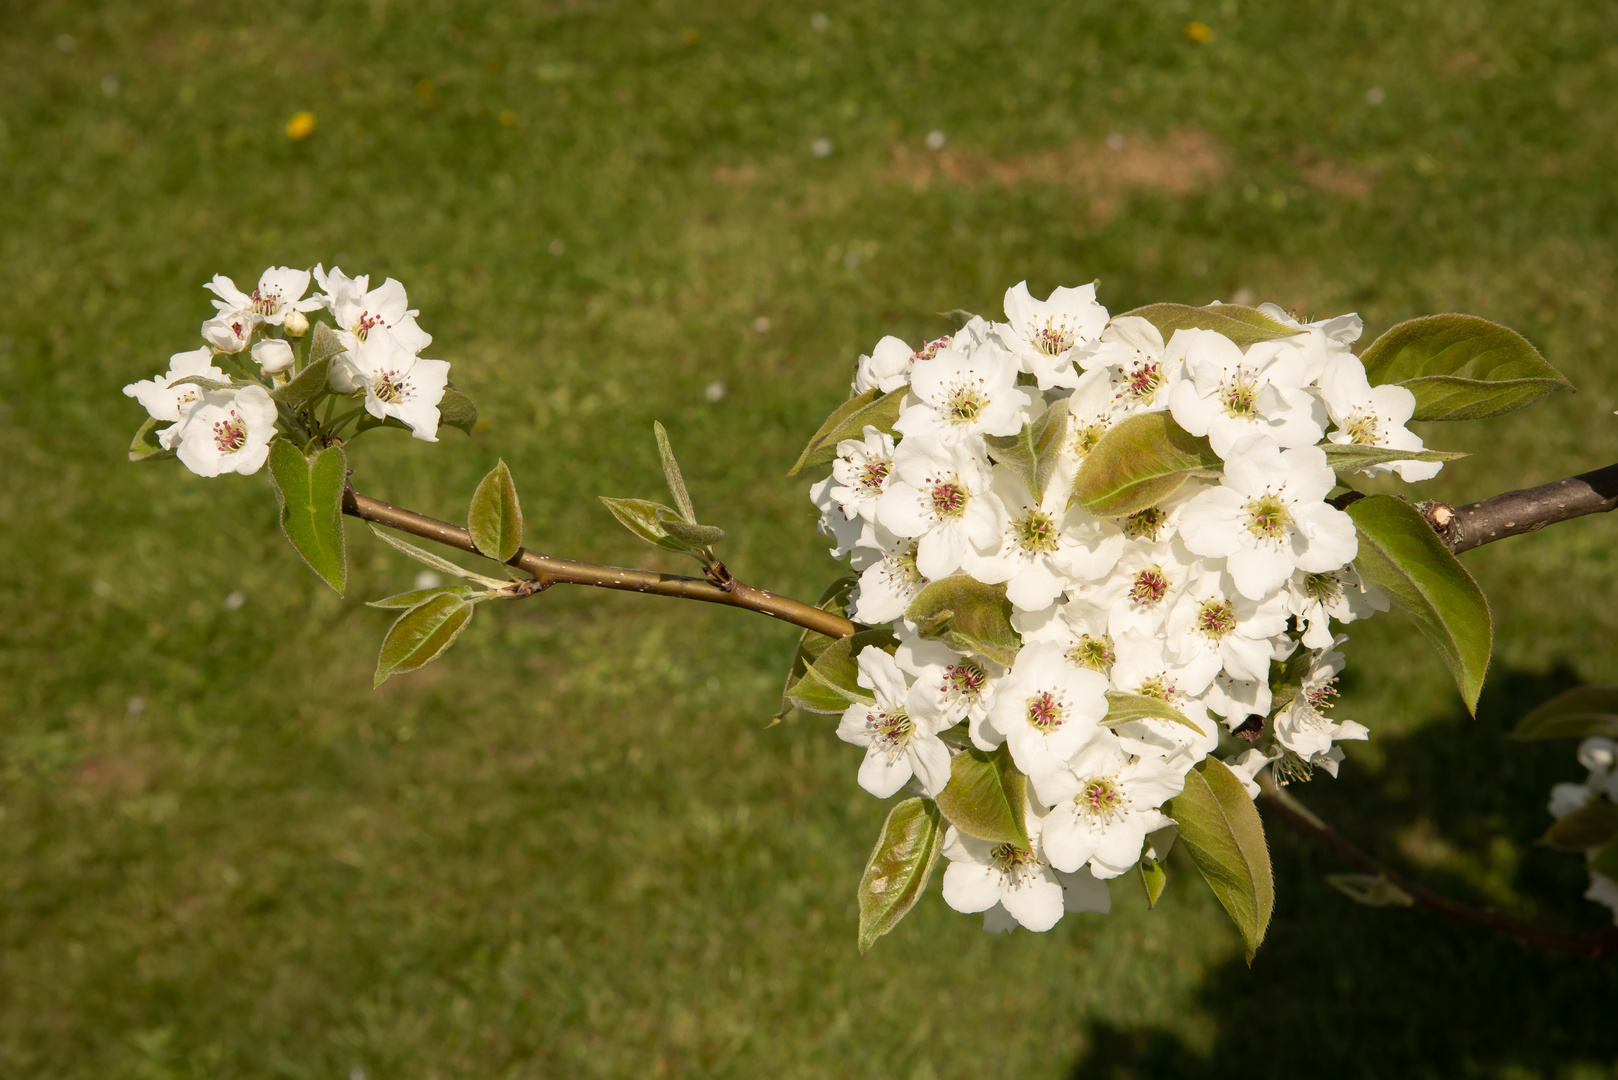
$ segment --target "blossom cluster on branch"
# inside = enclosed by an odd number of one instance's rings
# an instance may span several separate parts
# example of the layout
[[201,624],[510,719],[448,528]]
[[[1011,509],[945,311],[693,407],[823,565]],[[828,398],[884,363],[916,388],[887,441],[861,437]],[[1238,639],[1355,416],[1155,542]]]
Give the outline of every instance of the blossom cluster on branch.
[[[846,708],[837,734],[866,749],[858,781],[880,799],[902,790],[937,800],[952,781],[952,755],[1005,751],[1026,782],[1020,813],[1027,842],[992,842],[952,823],[943,840],[945,900],[962,912],[985,912],[985,928],[1047,930],[1068,910],[1107,910],[1106,880],[1162,855],[1174,836],[1166,804],[1183,791],[1188,771],[1219,749],[1221,732],[1259,743],[1224,759],[1253,797],[1257,771],[1273,765],[1284,782],[1319,768],[1336,775],[1343,740],[1367,738],[1365,726],[1329,715],[1343,658],[1334,628],[1389,606],[1352,567],[1358,547],[1354,520],[1326,500],[1339,481],[1327,451],[1343,446],[1387,451],[1337,468],[1426,480],[1442,467],[1405,426],[1415,409],[1414,393],[1399,385],[1372,386],[1352,347],[1362,329],[1355,314],[1303,324],[1276,306],[1231,310],[1235,336],[1196,326],[1164,331],[1138,314],[1110,318],[1090,286],[1060,289],[1040,301],[1021,283],[1007,292],[1002,323],[972,317],[954,334],[915,347],[889,336],[859,361],[852,391],[891,400],[892,425],[871,424],[837,444],[831,475],[810,488],[822,528],[859,576],[847,603],[855,620],[892,628],[891,645],[868,644],[857,654],[858,684],[871,694]],[[1118,516],[1084,506],[1084,464],[1126,420],[1162,413],[1214,453],[1158,501]],[[959,578],[1002,589],[1017,642],[1009,656],[929,635],[916,602],[931,588]]]

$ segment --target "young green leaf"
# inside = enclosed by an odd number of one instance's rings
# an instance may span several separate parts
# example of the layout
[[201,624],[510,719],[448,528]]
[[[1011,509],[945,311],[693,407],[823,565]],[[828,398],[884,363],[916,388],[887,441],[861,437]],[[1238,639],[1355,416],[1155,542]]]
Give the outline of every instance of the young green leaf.
[[1568,737],[1583,738],[1595,735],[1618,737],[1618,686],[1581,686],[1558,695],[1533,710],[1518,723],[1512,733],[1514,739],[1526,741]]
[[1255,343],[1295,336],[1304,331],[1283,324],[1253,308],[1231,304],[1217,304],[1199,307],[1173,303],[1158,303],[1135,309],[1123,314],[1144,318],[1156,327],[1167,342],[1177,329],[1204,329],[1218,331],[1244,349]]
[[666,431],[661,423],[654,421],[654,432],[664,473],[671,493],[684,521],[694,525],[697,521],[679,466],[671,447]]
[[1326,876],[1326,882],[1357,903],[1372,907],[1411,907],[1414,902],[1410,895],[1384,875],[1354,874],[1335,874]]
[[[772,725],[779,722],[794,706],[788,695],[810,665],[833,643],[839,639],[805,628],[802,632],[782,690],[782,706],[772,719]],[[851,572],[834,580],[823,592],[816,605],[821,609],[846,618],[849,613],[849,600],[860,576]]]
[[807,712],[840,714],[854,703],[872,704],[875,700],[870,690],[858,684],[858,656],[865,647],[872,646],[891,652],[898,644],[891,631],[885,628],[875,628],[830,642],[787,690],[786,697],[792,705]]
[[1166,804],[1164,810],[1176,821],[1181,841],[1243,937],[1249,966],[1264,936],[1272,913],[1274,896],[1272,873],[1261,819],[1240,780],[1218,758],[1207,757],[1187,773],[1184,791]]
[[872,426],[886,433],[891,433],[908,388],[902,387],[885,395],[874,388],[847,400],[831,414],[812,438],[788,474],[792,477],[805,468],[829,462],[835,458],[837,445],[841,440],[862,438],[864,426]]
[[458,596],[439,595],[402,613],[389,630],[381,646],[373,686],[377,686],[393,675],[417,670],[438,658],[458,637],[469,623],[475,609],[473,604]]
[[227,390],[247,385],[247,380],[216,380],[199,375],[194,375],[174,380],[168,384],[171,388],[184,385],[194,385],[209,391]]
[[1273,718],[1290,705],[1302,690],[1304,682],[1313,666],[1316,656],[1313,650],[1298,646],[1285,661],[1271,660],[1268,683],[1273,697],[1269,717]]
[[154,436],[159,422],[156,418],[148,417],[134,435],[129,446],[128,459],[133,462],[171,458],[176,455],[173,450],[165,450]]
[[859,950],[863,956],[877,939],[892,930],[923,894],[931,878],[942,844],[944,821],[936,804],[930,799],[915,797],[900,802],[890,811],[863,873],[858,889],[859,921]]
[[1026,800],[1027,779],[1012,763],[1008,746],[1003,745],[991,754],[971,746],[954,757],[951,764],[951,779],[937,799],[938,806],[950,823],[963,833],[995,843],[1011,843],[1024,848],[1029,846],[1024,815]]
[[325,322],[315,322],[313,326],[308,357],[306,362],[308,366],[330,361],[348,350],[333,328]]
[[339,446],[327,447],[308,460],[291,442],[279,438],[271,444],[268,460],[270,479],[280,504],[280,525],[289,543],[312,570],[342,596],[346,584],[346,559],[341,507],[347,472],[345,451]]
[[1618,837],[1618,808],[1603,800],[1596,800],[1556,820],[1537,842],[1558,851],[1577,853],[1603,848]]
[[432,588],[412,591],[375,601],[366,601],[366,606],[387,610],[409,609],[440,595],[447,595],[465,598],[477,592],[469,586],[442,586]]
[[958,308],[936,313],[941,317],[953,324],[957,330],[962,329],[976,317],[975,313]]
[[691,523],[681,520],[659,522],[668,535],[694,548],[708,548],[721,541],[725,535],[723,529],[713,526]]
[[520,550],[523,532],[523,519],[514,481],[508,468],[501,459],[480,482],[473,495],[468,513],[468,529],[479,552],[500,562],[508,562]]
[[1423,461],[1427,462],[1457,460],[1471,455],[1463,452],[1451,452],[1431,450],[1401,450],[1356,444],[1323,442],[1318,445],[1325,453],[1328,465],[1339,474],[1350,473],[1371,467],[1397,461]]
[[1207,734],[1180,711],[1164,701],[1151,696],[1118,691],[1107,691],[1108,711],[1100,726],[1114,728],[1130,722],[1149,719],[1160,719],[1180,724],[1196,732],[1200,736]]
[[1376,495],[1351,503],[1347,509],[1358,530],[1359,549],[1354,565],[1363,578],[1389,596],[1393,604],[1406,614],[1440,653],[1468,707],[1474,714],[1492,649],[1492,625],[1488,603],[1477,583],[1436,535],[1420,510],[1393,496]]
[[1069,400],[1064,398],[1056,401],[1034,421],[1024,424],[1017,436],[988,436],[985,440],[990,459],[1013,470],[1036,500],[1043,500],[1046,486],[1060,459],[1060,453],[1069,428]]
[[478,410],[472,400],[465,394],[452,386],[447,386],[438,406],[441,424],[457,428],[470,435],[478,421]]
[[510,582],[488,577],[466,569],[416,546],[389,534],[374,524],[370,524],[371,531],[380,539],[409,557],[431,568],[462,578],[478,582],[492,589],[504,589]]
[[1166,887],[1167,882],[1166,865],[1165,861],[1142,855],[1138,865],[1142,881],[1147,897],[1149,910],[1154,908]]
[[1100,517],[1124,517],[1162,502],[1192,476],[1214,474],[1224,465],[1205,437],[1192,436],[1176,424],[1167,412],[1134,415],[1109,428],[1082,462],[1074,477],[1074,498],[1087,510]]
[[273,388],[269,392],[271,398],[280,403],[293,406],[302,405],[327,390],[330,371],[333,361],[331,355],[311,362],[284,384]]
[[1414,420],[1464,420],[1491,417],[1520,409],[1556,390],[1573,387],[1520,333],[1473,315],[1441,314],[1409,320],[1391,328],[1363,351],[1362,359],[1371,384],[1397,383],[1411,390],[1416,398]]
[[1004,585],[987,585],[962,573],[925,585],[906,610],[905,617],[916,625],[922,636],[942,640],[958,651],[977,654],[1009,668],[1021,647],[1021,639],[1010,623],[1011,608]]

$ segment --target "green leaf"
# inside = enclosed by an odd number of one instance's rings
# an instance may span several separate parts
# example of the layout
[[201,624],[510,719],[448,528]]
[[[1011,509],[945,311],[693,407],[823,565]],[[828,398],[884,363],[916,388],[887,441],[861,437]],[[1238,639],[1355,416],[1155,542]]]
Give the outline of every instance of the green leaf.
[[1166,862],[1142,855],[1138,865],[1150,909],[1154,908],[1167,885]]
[[1411,390],[1416,398],[1414,420],[1464,420],[1491,417],[1523,408],[1552,391],[1573,387],[1527,340],[1511,329],[1472,315],[1442,314],[1413,319],[1394,326],[1366,348],[1361,358],[1371,384],[1396,383]]
[[[788,695],[807,669],[831,644],[839,639],[805,628],[801,634],[783,687],[781,708],[772,719],[771,724],[778,723],[794,706]],[[849,599],[860,577],[850,571],[833,581],[823,592],[816,605],[821,609],[846,618],[849,613]]]
[[1021,639],[1011,625],[1011,604],[1006,598],[1006,586],[984,584],[962,573],[927,584],[906,609],[905,617],[916,624],[922,636],[943,641],[958,651],[976,654],[1009,668],[1021,647]]
[[470,435],[473,431],[478,419],[478,410],[471,398],[451,385],[447,387],[438,405],[441,424],[457,428]]
[[280,403],[292,406],[302,405],[327,390],[333,356],[326,356],[317,360],[313,360],[283,385],[272,388],[269,392],[271,398]]
[[1019,434],[1012,436],[986,436],[988,454],[992,460],[1009,468],[1019,477],[1036,501],[1043,501],[1045,488],[1058,463],[1069,425],[1069,401],[1065,398],[1056,401],[1034,421],[1024,424]]
[[316,321],[312,328],[312,334],[307,362],[309,366],[330,361],[347,351],[339,336],[328,323]]
[[1586,865],[1587,870],[1593,873],[1598,873],[1618,883],[1618,840],[1615,840],[1595,855]]
[[1192,436],[1177,425],[1167,411],[1133,416],[1110,427],[1079,466],[1074,479],[1074,497],[1088,512],[1103,517],[1124,517],[1162,502],[1193,475],[1214,475],[1224,465],[1205,437]]
[[863,956],[877,939],[892,930],[923,894],[931,878],[942,844],[944,825],[941,813],[933,800],[917,797],[901,801],[890,811],[863,873],[858,889],[859,918],[859,950]]
[[410,591],[380,600],[366,602],[366,606],[386,610],[409,609],[440,595],[447,595],[465,598],[470,596],[477,591],[468,586],[442,586],[428,589]]
[[1618,807],[1604,800],[1598,799],[1560,818],[1536,842],[1562,852],[1579,853],[1604,847],[1618,837]]
[[837,444],[844,439],[861,439],[866,425],[891,434],[908,388],[902,387],[885,395],[875,388],[851,398],[838,407],[820,427],[787,475],[791,476],[808,467],[832,461],[835,457]]
[[1027,779],[1013,764],[1008,746],[1004,745],[990,754],[971,746],[953,757],[951,764],[951,779],[937,799],[938,807],[953,825],[963,833],[993,843],[1011,843],[1024,848],[1029,847],[1025,819]]
[[706,563],[707,557],[699,545],[695,545],[672,535],[668,525],[683,522],[679,512],[667,506],[647,500],[614,498],[605,496],[598,496],[618,521],[634,534],[662,549],[692,556]]
[[417,670],[437,659],[458,637],[469,623],[475,610],[474,605],[459,596],[441,595],[405,611],[390,628],[381,646],[373,685],[377,686],[393,675]]
[[953,324],[957,330],[962,329],[976,317],[975,313],[958,308],[936,313],[941,317]]
[[160,421],[149,416],[132,438],[128,452],[128,459],[133,462],[171,458],[175,456],[175,451],[164,449],[153,436]]
[[1404,890],[1392,882],[1384,875],[1354,874],[1335,874],[1326,876],[1326,882],[1357,903],[1372,907],[1411,907],[1414,902],[1412,897]]
[[1443,658],[1470,711],[1474,713],[1492,649],[1492,624],[1487,600],[1473,578],[1438,538],[1420,510],[1393,496],[1377,495],[1357,500],[1346,509],[1359,531],[1359,551],[1354,564],[1361,577],[1387,594],[1393,603],[1411,619]]
[[666,431],[661,423],[654,421],[654,432],[664,473],[671,493],[684,521],[693,525],[698,522],[677,461],[671,447]]
[[1265,934],[1273,908],[1274,894],[1271,868],[1261,819],[1240,780],[1217,758],[1207,757],[1187,773],[1184,791],[1166,804],[1164,809],[1178,825],[1180,841],[1188,848],[1199,870],[1243,936],[1249,966]]
[[707,548],[721,541],[725,535],[723,530],[717,527],[680,521],[662,521],[661,525],[668,535],[692,547]]
[[1271,660],[1268,683],[1272,694],[1272,703],[1268,717],[1273,718],[1290,705],[1302,690],[1304,682],[1312,668],[1316,658],[1316,652],[1298,646],[1285,661]]
[[1280,323],[1256,309],[1235,304],[1217,304],[1200,307],[1171,303],[1158,303],[1128,311],[1125,315],[1144,318],[1156,327],[1167,342],[1177,329],[1201,329],[1218,331],[1243,349],[1255,343],[1294,336],[1306,332]]
[[1401,450],[1356,444],[1346,444],[1323,442],[1318,445],[1325,453],[1328,465],[1337,473],[1353,472],[1395,461],[1423,461],[1427,462],[1457,460],[1471,455],[1463,452],[1451,452],[1431,450]]
[[507,563],[520,550],[523,533],[523,518],[512,475],[502,459],[480,482],[473,495],[468,513],[468,528],[474,544],[483,555]]
[[216,380],[199,375],[194,375],[174,380],[167,385],[171,388],[184,385],[194,385],[209,391],[227,390],[241,387],[249,384],[250,380]]
[[891,653],[898,643],[891,631],[885,628],[868,629],[829,643],[810,664],[806,665],[803,675],[787,690],[786,697],[792,705],[807,712],[841,714],[853,703],[871,704],[875,700],[871,692],[858,684],[858,656],[867,646],[875,646]]
[[431,568],[462,578],[478,582],[492,589],[504,589],[510,582],[485,576],[469,570],[396,537],[371,524],[371,531],[381,540],[407,556]]
[[1180,724],[1203,736],[1207,734],[1180,711],[1164,701],[1150,696],[1119,691],[1107,691],[1108,711],[1100,726],[1114,728],[1139,720],[1160,719]]
[[1618,737],[1618,686],[1582,686],[1565,692],[1540,705],[1518,723],[1512,733],[1514,739],[1526,741],[1568,737],[1583,738],[1595,735]]
[[346,585],[345,543],[341,507],[347,472],[345,453],[341,446],[327,447],[308,460],[291,442],[279,438],[271,444],[268,460],[270,478],[280,504],[280,522],[284,534],[293,548],[313,571],[342,596]]

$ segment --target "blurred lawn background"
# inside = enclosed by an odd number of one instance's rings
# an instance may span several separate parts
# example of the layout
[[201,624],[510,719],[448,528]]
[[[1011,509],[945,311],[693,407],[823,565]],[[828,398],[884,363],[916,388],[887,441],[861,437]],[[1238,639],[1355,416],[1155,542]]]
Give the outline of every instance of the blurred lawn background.
[[[1154,914],[1131,876],[1114,882],[1114,915],[1070,917],[1049,934],[991,938],[932,894],[865,959],[856,954],[854,886],[885,808],[856,787],[857,755],[818,717],[766,729],[795,633],[754,615],[649,598],[563,590],[484,612],[444,663],[369,690],[385,616],[360,602],[408,587],[417,569],[351,525],[350,596],[326,592],[279,538],[264,476],[210,480],[122,460],[141,411],[118,390],[196,343],[208,276],[315,263],[399,279],[488,424],[430,447],[384,431],[353,451],[360,491],[453,520],[497,456],[516,472],[533,548],[673,570],[613,524],[595,494],[660,497],[651,420],[668,425],[698,507],[727,530],[726,562],[746,580],[811,599],[833,573],[800,482],[782,474],[846,387],[853,358],[887,332],[922,341],[952,307],[998,316],[1003,289],[1026,277],[1036,294],[1094,279],[1113,312],[1153,300],[1273,299],[1304,314],[1359,310],[1374,334],[1417,313],[1466,310],[1518,327],[1581,388],[1509,418],[1424,431],[1431,445],[1474,453],[1417,491],[1459,503],[1612,461],[1618,205],[1618,32],[1610,5],[1459,0],[1066,4],[474,3],[4,3],[0,5],[0,832],[0,1075],[20,1077],[1057,1076],[1609,1076],[1618,1071],[1618,966],[1546,955],[1419,913],[1355,908],[1322,881],[1343,864],[1272,829],[1280,899],[1269,939],[1250,972],[1212,895],[1183,861]],[[1322,777],[1299,794],[1376,852],[1459,896],[1565,926],[1601,926],[1577,859],[1535,848],[1550,783],[1579,776],[1570,744],[1515,746],[1501,736],[1533,702],[1579,681],[1613,681],[1615,522],[1590,518],[1467,555],[1496,607],[1498,652],[1477,720],[1467,719],[1435,656],[1398,615],[1356,627],[1341,713],[1373,728],[1336,782]],[[317,129],[293,142],[284,125],[307,108]]]

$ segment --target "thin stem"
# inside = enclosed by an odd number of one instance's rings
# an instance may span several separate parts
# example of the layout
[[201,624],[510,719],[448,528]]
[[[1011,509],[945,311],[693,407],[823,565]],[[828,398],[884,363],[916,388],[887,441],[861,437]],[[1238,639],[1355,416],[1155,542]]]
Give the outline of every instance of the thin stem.
[[1509,916],[1463,904],[1436,893],[1399,874],[1353,844],[1278,785],[1266,770],[1257,779],[1261,789],[1259,802],[1268,810],[1282,817],[1299,832],[1326,845],[1367,871],[1381,875],[1411,898],[1413,903],[1449,918],[1505,933],[1524,943],[1569,953],[1596,958],[1618,952],[1618,930],[1572,933],[1552,930]]
[[[565,560],[521,549],[507,563],[529,573],[540,583],[535,592],[556,584],[579,584],[715,603],[756,611],[831,637],[847,637],[864,627],[808,604],[732,580],[726,588],[703,579]],[[345,491],[343,509],[346,514],[470,553],[478,553],[468,530],[358,494],[350,487]]]

